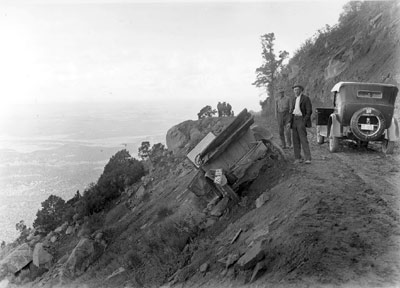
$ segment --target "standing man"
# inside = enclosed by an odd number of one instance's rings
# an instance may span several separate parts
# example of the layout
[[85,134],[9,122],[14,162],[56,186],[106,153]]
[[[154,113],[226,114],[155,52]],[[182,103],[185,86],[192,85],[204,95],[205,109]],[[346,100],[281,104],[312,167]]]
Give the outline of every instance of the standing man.
[[222,103],[220,102],[219,101],[217,105],[218,117],[222,117]]
[[311,164],[311,155],[308,141],[307,136],[307,132],[306,128],[311,128],[311,123],[312,105],[309,97],[303,94],[304,87],[298,84],[297,84],[292,87],[295,95],[295,101],[293,101],[292,108],[290,112],[292,120],[291,119],[292,136],[294,149],[295,163],[302,163],[301,152],[301,147],[303,150],[306,165],[307,164]]
[[[292,100],[288,97],[284,95],[284,89],[279,87],[279,93],[278,97],[276,101],[275,110],[275,114],[278,124],[278,130],[283,150],[292,146],[291,142],[291,133],[289,125],[291,118],[290,114],[290,110],[292,106]],[[287,142],[288,146],[285,146]]]

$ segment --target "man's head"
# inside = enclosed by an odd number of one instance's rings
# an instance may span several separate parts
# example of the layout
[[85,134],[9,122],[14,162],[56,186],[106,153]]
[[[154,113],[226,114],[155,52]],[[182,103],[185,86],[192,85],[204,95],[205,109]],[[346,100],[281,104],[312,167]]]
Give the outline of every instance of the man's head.
[[302,85],[298,84],[297,84],[292,87],[292,88],[294,92],[295,96],[297,96],[302,95],[300,94],[304,91],[304,87]]

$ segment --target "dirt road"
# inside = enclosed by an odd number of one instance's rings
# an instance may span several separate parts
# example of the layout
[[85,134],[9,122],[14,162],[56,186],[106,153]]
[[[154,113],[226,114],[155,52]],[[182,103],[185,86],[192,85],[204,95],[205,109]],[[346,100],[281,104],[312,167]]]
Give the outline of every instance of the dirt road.
[[[255,208],[253,202],[248,205],[248,212],[235,221],[231,221],[226,227],[213,241],[212,250],[208,251],[210,268],[205,275],[198,273],[188,282],[179,285],[183,287],[394,287],[400,286],[400,224],[399,219],[400,171],[400,146],[396,147],[394,155],[387,156],[380,152],[380,144],[372,144],[366,149],[361,150],[351,143],[342,143],[340,151],[334,154],[329,153],[328,144],[316,145],[315,128],[310,130],[309,137],[313,159],[311,165],[301,164],[293,165],[293,151],[285,150],[288,160],[288,166],[282,171],[270,166],[248,189],[244,194],[253,199],[265,191],[269,199],[261,208]],[[234,267],[228,269],[217,260],[236,253],[241,255],[255,243],[261,241],[266,255],[261,261],[266,269],[265,273],[257,280],[249,283],[253,270],[241,271]],[[242,228],[242,232],[236,243],[230,244],[233,235]],[[270,189],[271,179],[275,179],[276,184]]]

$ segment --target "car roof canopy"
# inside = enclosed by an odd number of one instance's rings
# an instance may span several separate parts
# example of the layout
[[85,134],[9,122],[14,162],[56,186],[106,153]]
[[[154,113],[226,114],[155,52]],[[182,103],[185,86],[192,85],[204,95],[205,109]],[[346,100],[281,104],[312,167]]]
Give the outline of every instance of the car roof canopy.
[[372,87],[370,88],[379,86],[382,87],[386,87],[398,89],[395,85],[389,84],[377,83],[359,82],[339,82],[335,84],[331,90],[331,92],[337,92],[339,91],[341,87],[348,86],[359,86],[366,87],[370,86]]

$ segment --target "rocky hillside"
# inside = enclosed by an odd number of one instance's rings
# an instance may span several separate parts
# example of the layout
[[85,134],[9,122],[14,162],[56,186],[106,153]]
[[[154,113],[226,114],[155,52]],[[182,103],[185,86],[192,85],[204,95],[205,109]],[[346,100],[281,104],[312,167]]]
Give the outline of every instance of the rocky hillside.
[[330,91],[334,84],[340,81],[360,81],[386,83],[400,85],[400,3],[396,1],[368,1],[362,2],[354,1],[349,4],[340,17],[339,24],[319,30],[312,39],[308,39],[296,52],[282,72],[279,78],[279,83],[290,91],[290,87],[296,82],[303,83],[307,93],[315,105],[326,106],[332,106],[332,101]]
[[[206,192],[197,196],[187,188],[198,171],[185,156],[209,131],[219,134],[234,118],[228,117],[183,122],[171,128],[167,134],[168,152],[160,146],[154,158],[145,160],[146,175],[134,183],[125,175],[123,179],[116,173],[102,185],[104,193],[119,183],[120,194],[84,217],[71,216],[68,221],[46,234],[33,232],[23,237],[26,242],[2,247],[0,253],[1,279],[9,279],[8,287],[161,287],[282,287],[397,287],[400,282],[400,262],[398,257],[400,228],[400,217],[398,211],[400,179],[398,146],[394,156],[384,156],[373,145],[368,150],[360,151],[350,145],[341,145],[343,154],[329,154],[325,145],[315,145],[315,134],[311,131],[310,140],[313,159],[312,165],[294,166],[290,164],[293,159],[292,150],[278,151],[271,141],[260,167],[257,179],[239,188],[239,204]],[[294,81],[304,85],[315,106],[331,106],[330,90],[337,81],[367,81],[400,84],[399,50],[400,46],[400,5],[393,1],[379,2],[351,2],[340,17],[340,23],[334,27],[326,27],[301,46],[278,77],[279,82],[289,92]],[[269,131],[261,131],[265,140],[277,135],[276,127],[271,125]],[[258,127],[267,127],[267,120],[256,116]]]

